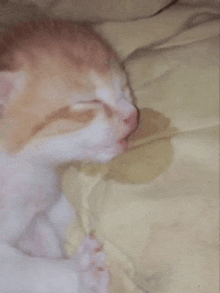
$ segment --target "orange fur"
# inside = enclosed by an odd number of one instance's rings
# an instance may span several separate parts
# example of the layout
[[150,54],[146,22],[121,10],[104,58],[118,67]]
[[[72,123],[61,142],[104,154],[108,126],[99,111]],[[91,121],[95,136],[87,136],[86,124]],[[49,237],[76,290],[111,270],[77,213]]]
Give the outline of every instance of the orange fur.
[[[15,152],[19,150],[34,136],[55,121],[63,119],[71,121],[71,125],[68,126],[69,131],[74,131],[78,126],[85,127],[95,115],[88,114],[88,111],[71,111],[72,105],[71,95],[73,91],[82,92],[85,87],[79,87],[79,82],[75,85],[74,80],[69,80],[72,72],[64,71],[59,65],[53,73],[51,73],[51,66],[47,71],[44,67],[44,72],[39,71],[35,72],[31,72],[24,90],[13,103],[10,103],[6,109],[2,124],[5,134],[7,142],[7,147],[10,152]],[[66,127],[64,127],[62,133],[66,133]],[[49,129],[42,135],[45,136],[45,133],[50,133]],[[68,81],[70,85],[66,86],[66,81]],[[61,128],[58,132],[61,133]],[[62,109],[69,109],[65,111]]]
[[[17,152],[32,138],[37,135],[47,136],[55,134],[60,134],[76,130],[87,125],[95,116],[94,111],[75,111],[72,106],[74,98],[74,94],[80,94],[94,91],[95,87],[89,80],[89,70],[93,70],[102,75],[107,75],[110,69],[112,60],[116,58],[115,54],[109,46],[95,33],[85,26],[76,24],[70,21],[45,19],[46,20],[36,23],[32,22],[24,23],[12,29],[3,37],[3,41],[1,45],[0,70],[6,70],[15,71],[22,70],[26,72],[28,76],[24,89],[14,101],[10,101],[6,109],[4,117],[1,124],[4,131],[7,143],[7,149],[11,152]],[[108,118],[112,116],[111,109],[104,107]]]
[[0,70],[17,70],[21,68],[27,60],[33,64],[37,65],[38,59],[42,57],[42,53],[56,57],[60,55],[69,62],[71,62],[78,69],[91,68],[101,73],[107,72],[112,59],[117,58],[114,52],[108,44],[97,34],[84,24],[81,25],[68,20],[53,20],[49,18],[44,19],[44,20],[36,22],[33,21],[25,22],[9,30],[8,34],[2,37],[0,50],[1,54],[0,63]]

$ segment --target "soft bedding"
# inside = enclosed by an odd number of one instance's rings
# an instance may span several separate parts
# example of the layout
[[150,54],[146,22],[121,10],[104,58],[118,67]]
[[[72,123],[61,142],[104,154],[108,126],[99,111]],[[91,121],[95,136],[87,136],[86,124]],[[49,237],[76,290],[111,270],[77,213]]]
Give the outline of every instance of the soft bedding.
[[[14,21],[12,7],[22,7],[16,19],[23,19],[43,13],[78,20],[103,21],[94,24],[94,28],[103,35],[116,50],[129,76],[135,102],[140,111],[140,126],[130,139],[133,148],[106,165],[73,163],[62,168],[64,191],[76,210],[76,218],[68,232],[66,244],[67,252],[71,255],[76,251],[82,238],[93,230],[103,243],[108,260],[112,279],[110,293],[219,293],[218,280],[218,225],[219,147],[219,16],[216,1],[181,1],[167,7],[170,1],[155,1],[155,6],[149,1],[140,1],[140,7],[133,1],[128,1],[117,9],[117,3],[113,1],[111,6],[98,9],[83,9],[89,5],[83,0],[76,10],[73,9],[73,1],[36,1],[27,1],[25,9],[17,3],[1,4],[5,12],[0,14],[2,29]],[[36,7],[29,4],[33,3],[38,4],[38,12],[34,13]]]

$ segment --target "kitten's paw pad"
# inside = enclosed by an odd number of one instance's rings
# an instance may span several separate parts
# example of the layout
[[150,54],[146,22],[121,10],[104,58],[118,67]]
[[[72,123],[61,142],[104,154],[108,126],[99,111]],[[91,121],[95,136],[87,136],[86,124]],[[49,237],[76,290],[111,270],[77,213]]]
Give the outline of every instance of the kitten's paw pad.
[[88,236],[90,237],[85,237],[82,242],[76,254],[77,262],[81,276],[82,281],[84,290],[83,292],[94,293],[107,293],[108,291],[109,277],[109,273],[105,261],[105,254],[102,249],[103,247],[97,241],[93,235]]

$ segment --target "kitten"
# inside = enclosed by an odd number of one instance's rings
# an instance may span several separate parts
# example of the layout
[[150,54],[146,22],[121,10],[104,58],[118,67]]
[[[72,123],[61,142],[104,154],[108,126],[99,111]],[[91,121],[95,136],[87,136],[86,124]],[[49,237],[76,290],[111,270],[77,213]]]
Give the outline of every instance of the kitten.
[[109,275],[105,263],[105,254],[92,234],[84,239],[77,253],[71,258],[67,258],[63,246],[67,226],[72,222],[74,214],[66,198],[61,192],[61,184],[55,173],[56,167],[62,163],[74,160],[107,162],[124,151],[127,143],[126,138],[136,127],[137,111],[132,104],[125,74],[118,64],[116,55],[101,37],[87,27],[70,21],[45,19],[39,22],[26,22],[13,28],[2,38],[0,46],[0,109],[2,117],[0,121],[0,132],[4,139],[0,156],[0,292],[41,293],[103,293],[108,292]]

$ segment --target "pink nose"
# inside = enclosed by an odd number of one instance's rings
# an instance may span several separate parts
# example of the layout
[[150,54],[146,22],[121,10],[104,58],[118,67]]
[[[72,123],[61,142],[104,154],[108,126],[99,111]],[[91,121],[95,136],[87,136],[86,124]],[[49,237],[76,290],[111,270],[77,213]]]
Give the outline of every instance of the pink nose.
[[130,116],[123,121],[132,129],[134,129],[137,123],[137,110],[136,110],[132,112],[132,114],[128,115]]

